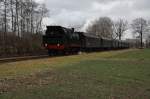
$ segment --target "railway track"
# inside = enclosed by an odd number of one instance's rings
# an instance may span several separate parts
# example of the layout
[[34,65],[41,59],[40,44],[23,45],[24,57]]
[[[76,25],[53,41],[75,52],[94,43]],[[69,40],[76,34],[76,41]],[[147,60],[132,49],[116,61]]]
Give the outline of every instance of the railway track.
[[35,59],[46,58],[50,56],[46,55],[41,55],[39,56],[30,56],[18,57],[4,58],[0,58],[0,65],[2,63],[13,62],[26,60]]

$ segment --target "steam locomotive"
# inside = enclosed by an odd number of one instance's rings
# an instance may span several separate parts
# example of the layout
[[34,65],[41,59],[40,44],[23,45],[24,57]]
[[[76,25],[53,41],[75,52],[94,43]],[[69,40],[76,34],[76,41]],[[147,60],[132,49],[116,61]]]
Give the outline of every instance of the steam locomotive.
[[122,49],[129,48],[129,43],[117,40],[112,40],[100,37],[99,37],[93,33],[77,32],[76,33],[72,27],[72,29],[63,27],[61,26],[47,26],[47,29],[45,35],[43,37],[43,43],[44,47],[48,50],[49,55],[62,54],[76,53],[80,51],[88,52],[104,50],[117,49]]

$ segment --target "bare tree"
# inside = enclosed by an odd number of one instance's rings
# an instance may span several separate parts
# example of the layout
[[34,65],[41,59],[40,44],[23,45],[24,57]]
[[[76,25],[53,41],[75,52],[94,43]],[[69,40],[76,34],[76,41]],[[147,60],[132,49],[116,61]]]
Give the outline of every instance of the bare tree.
[[149,48],[150,48],[150,35],[148,35],[148,37],[146,39],[146,47]]
[[7,0],[4,0],[4,17],[5,29],[5,35],[7,31]]
[[14,31],[14,9],[13,4],[14,6],[14,1],[12,0],[10,0],[10,4],[11,16],[11,29],[13,33]]
[[114,22],[114,33],[116,34],[116,38],[119,38],[119,40],[122,40],[122,37],[127,29],[128,23],[126,20],[120,19],[118,21]]
[[20,31],[19,27],[20,29],[19,22],[19,0],[16,0],[15,4],[16,2],[16,14],[15,19],[16,25],[15,23],[16,27],[18,36],[20,36]]
[[36,20],[36,25],[35,23],[36,27],[36,33],[41,32],[42,28],[42,22],[44,17],[48,16],[49,13],[47,12],[49,12],[47,8],[46,9],[45,4],[41,4],[43,5],[38,6],[38,8],[35,12],[35,16],[38,16],[34,19]]
[[8,55],[9,53],[24,54],[24,52],[28,53],[29,52],[34,52],[35,49],[41,49],[42,37],[42,35],[40,34],[42,30],[42,26],[43,18],[47,16],[45,15],[49,12],[48,11],[45,5],[36,3],[34,0],[0,0],[0,56],[6,54]]
[[101,37],[103,37],[111,39],[113,38],[113,24],[112,20],[108,17],[100,17],[100,18],[92,23],[93,24],[89,26],[86,31],[91,33],[95,33],[97,35]]
[[134,19],[131,25],[134,33],[136,34],[134,35],[137,35],[140,39],[140,41],[141,45],[140,43],[142,49],[143,47],[143,35],[147,32],[148,26],[147,21],[145,19],[141,18],[138,18]]

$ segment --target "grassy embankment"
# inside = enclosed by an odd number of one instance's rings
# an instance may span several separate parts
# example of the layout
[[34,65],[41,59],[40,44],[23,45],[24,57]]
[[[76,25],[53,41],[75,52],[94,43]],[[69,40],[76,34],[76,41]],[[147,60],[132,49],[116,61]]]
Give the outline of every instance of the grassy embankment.
[[150,99],[150,49],[138,50],[135,49],[131,50],[115,51],[95,53],[72,56],[68,56],[55,58],[43,59],[33,60],[18,62],[4,64],[0,64],[0,90],[1,96],[0,94],[0,99]]

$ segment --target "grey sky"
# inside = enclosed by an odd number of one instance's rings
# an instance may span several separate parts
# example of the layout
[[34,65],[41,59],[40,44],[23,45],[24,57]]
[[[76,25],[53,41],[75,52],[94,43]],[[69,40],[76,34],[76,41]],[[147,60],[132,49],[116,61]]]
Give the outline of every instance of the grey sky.
[[49,24],[53,24],[68,25],[74,25],[84,23],[100,16],[108,16],[115,20],[121,17],[121,18],[125,18],[129,20],[131,20],[137,17],[141,17],[148,18],[150,17],[150,12],[149,14],[150,8],[150,0],[35,0],[39,2],[44,2],[50,11],[49,23],[48,21],[45,23]]
[[50,17],[44,20],[45,24],[50,25],[57,25],[70,26],[83,25],[86,27],[87,24],[91,21],[101,16],[107,16],[113,19],[113,20],[117,20],[118,18],[122,18],[126,19],[130,21],[135,18],[140,17],[147,18],[145,19],[150,19],[150,0],[35,0],[39,2],[44,2],[49,10],[50,10]]

